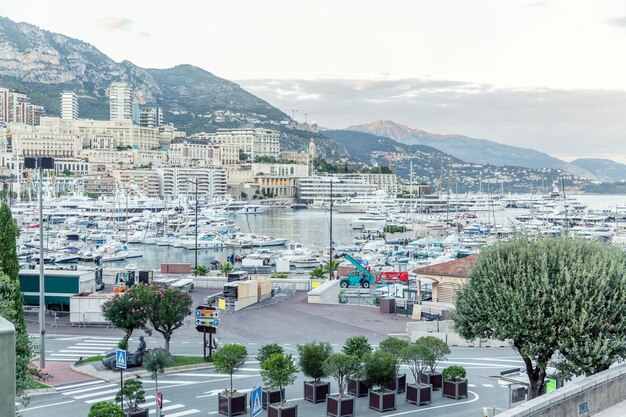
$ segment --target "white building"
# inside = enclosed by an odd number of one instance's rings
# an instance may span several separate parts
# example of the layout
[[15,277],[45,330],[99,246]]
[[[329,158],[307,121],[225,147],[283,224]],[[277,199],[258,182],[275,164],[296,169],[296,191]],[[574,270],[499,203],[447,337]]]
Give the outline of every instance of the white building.
[[186,138],[174,139],[167,151],[167,158],[169,165],[181,167],[204,166],[217,166],[221,165],[220,148],[208,140],[204,139]]
[[131,85],[125,82],[113,82],[110,86],[110,120],[128,119],[132,120],[133,92]]
[[74,120],[78,119],[79,112],[78,105],[78,99],[76,94],[72,91],[64,91],[61,95],[61,118],[68,120]]
[[333,197],[338,199],[359,196],[371,195],[376,190],[375,186],[363,182],[357,178],[339,178],[332,176],[311,176],[309,177],[303,177],[298,180],[299,198],[305,202],[320,205],[328,202],[330,198],[331,184],[332,180],[332,191]]
[[226,178],[226,173],[223,169],[217,168],[192,168],[170,167],[163,167],[156,170],[160,179],[160,191],[161,197],[177,197],[180,195],[190,195],[195,194],[196,180],[197,182],[199,198],[211,198],[225,196],[227,191]]
[[216,144],[232,145],[236,146],[249,156],[250,159],[254,161],[257,156],[266,156],[279,157],[280,151],[279,132],[272,130],[257,128],[251,128],[249,129],[218,129],[218,131],[210,136],[212,141]]
[[142,127],[155,128],[160,127],[163,123],[163,110],[159,107],[143,107],[140,109],[139,120],[139,125]]

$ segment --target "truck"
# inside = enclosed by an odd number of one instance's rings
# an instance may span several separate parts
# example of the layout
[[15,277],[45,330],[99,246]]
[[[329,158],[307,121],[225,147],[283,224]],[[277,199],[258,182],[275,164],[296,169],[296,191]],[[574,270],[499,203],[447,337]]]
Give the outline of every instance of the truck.
[[371,273],[371,271],[349,255],[344,255],[344,258],[352,264],[357,270],[350,272],[347,276],[340,279],[340,287],[345,288],[352,286],[360,286],[363,288],[369,288],[374,284],[393,281],[394,282],[409,282],[409,275],[407,271],[395,272],[381,272],[376,276]]
[[[46,269],[44,272],[44,301],[47,309],[53,311],[69,311],[70,305],[70,296],[81,293],[92,293],[96,291],[96,284],[97,270],[58,270]],[[24,306],[39,306],[40,301],[39,292],[40,288],[39,283],[39,269],[24,269],[19,271],[20,288],[24,296]]]

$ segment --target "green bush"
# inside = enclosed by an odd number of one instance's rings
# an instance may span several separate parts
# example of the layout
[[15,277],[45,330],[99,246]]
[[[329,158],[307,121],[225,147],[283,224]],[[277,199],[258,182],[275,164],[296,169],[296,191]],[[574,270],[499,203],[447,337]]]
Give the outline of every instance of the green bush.
[[326,342],[313,342],[302,345],[298,345],[299,357],[299,365],[304,375],[313,378],[317,382],[328,375],[324,367],[324,363],[333,352],[330,344]]
[[454,365],[446,368],[442,371],[442,376],[444,380],[458,381],[466,378],[466,371],[463,367]]
[[263,383],[267,386],[278,389],[281,393],[281,404],[284,400],[282,397],[282,388],[292,384],[295,380],[298,369],[293,360],[293,356],[282,353],[278,353],[267,358],[262,364],[260,372]]
[[108,402],[100,402],[93,404],[87,417],[124,417],[124,413],[122,409],[116,404]]
[[446,355],[450,354],[450,350],[447,344],[442,340],[433,336],[425,336],[417,340],[429,351],[428,356],[425,361],[429,368],[431,372],[435,372],[437,366],[440,361],[446,359]]
[[363,358],[363,373],[369,384],[374,387],[379,387],[382,391],[396,376],[396,365],[397,361],[396,357],[392,354],[381,350],[377,350],[372,353],[365,354]]
[[353,336],[346,339],[342,348],[342,352],[347,355],[353,356],[361,360],[366,353],[370,353],[372,350],[372,348],[365,336]]
[[401,357],[403,350],[407,348],[409,345],[408,341],[399,339],[394,337],[389,337],[379,343],[379,349],[388,353],[392,354],[396,360],[396,366],[395,364],[396,371],[396,375],[399,371],[399,369],[401,362]]
[[259,350],[256,356],[256,360],[259,361],[259,365],[262,366],[266,359],[270,357],[275,354],[283,354],[284,350],[281,346],[276,343],[270,343],[262,346]]
[[123,395],[123,399],[126,406],[126,411],[137,411],[139,405],[145,403],[145,393],[142,382],[138,379],[130,379],[125,381],[122,389],[117,392],[115,399],[116,402],[120,402],[122,393]]

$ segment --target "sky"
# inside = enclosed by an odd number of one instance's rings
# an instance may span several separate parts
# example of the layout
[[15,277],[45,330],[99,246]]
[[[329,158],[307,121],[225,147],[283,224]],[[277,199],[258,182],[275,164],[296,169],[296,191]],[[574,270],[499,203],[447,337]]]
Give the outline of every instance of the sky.
[[290,114],[294,108],[297,120],[308,119],[328,128],[339,128],[384,118],[436,133],[456,133],[540,150],[568,160],[577,157],[607,157],[626,163],[626,59],[626,2],[622,0],[385,0],[218,0],[148,1],[0,0],[0,13],[12,19],[32,23],[43,28],[87,41],[117,61],[127,59],[142,67],[162,68],[184,63],[193,64],[239,84]]

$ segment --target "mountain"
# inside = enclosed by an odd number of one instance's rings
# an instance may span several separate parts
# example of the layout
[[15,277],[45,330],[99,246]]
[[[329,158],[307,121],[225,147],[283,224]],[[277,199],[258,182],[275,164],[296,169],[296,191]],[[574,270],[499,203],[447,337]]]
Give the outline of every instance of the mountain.
[[531,149],[500,144],[492,141],[481,139],[476,139],[460,135],[446,135],[436,134],[416,129],[391,121],[379,120],[366,124],[351,126],[346,129],[376,134],[375,135],[390,137],[402,143],[426,145],[433,147],[464,161],[499,166],[509,165],[540,169],[547,168],[563,169],[576,175],[596,179],[593,174],[578,166],[574,166],[544,153]]
[[48,31],[27,23],[18,23],[0,16],[0,85],[28,94],[33,103],[43,105],[49,115],[60,115],[59,97],[63,90],[74,90],[78,96],[80,118],[109,119],[108,89],[112,81],[127,81],[134,87],[137,101],[141,104],[161,106],[164,111],[164,120],[189,133],[233,127],[255,126],[270,127],[281,131],[281,143],[286,150],[306,149],[309,140],[314,140],[319,149],[328,157],[345,155],[345,150],[320,135],[286,129],[279,122],[291,120],[286,114],[258,97],[246,91],[237,84],[219,77],[203,69],[190,65],[180,65],[166,69],[144,69],[128,61],[116,62],[90,44],[83,41]]
[[581,158],[570,162],[570,164],[577,166],[583,169],[594,173],[597,177],[603,181],[608,182],[626,181],[626,165],[624,165],[608,159],[592,158]]
[[[455,192],[477,191],[496,192],[526,192],[541,189],[545,191],[551,190],[553,184],[558,182],[563,174],[562,170],[551,168],[538,169],[514,166],[498,166],[490,164],[468,163],[428,145],[408,145],[383,136],[379,136],[364,132],[351,130],[327,130],[321,133],[335,141],[346,149],[350,160],[371,165],[391,165],[391,169],[402,178],[408,179],[412,176],[415,181],[421,181],[435,185],[438,190],[451,190]],[[568,175],[567,184],[577,187],[588,182]]]

